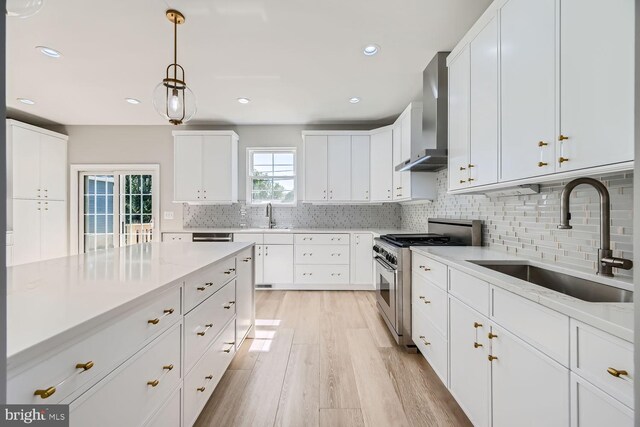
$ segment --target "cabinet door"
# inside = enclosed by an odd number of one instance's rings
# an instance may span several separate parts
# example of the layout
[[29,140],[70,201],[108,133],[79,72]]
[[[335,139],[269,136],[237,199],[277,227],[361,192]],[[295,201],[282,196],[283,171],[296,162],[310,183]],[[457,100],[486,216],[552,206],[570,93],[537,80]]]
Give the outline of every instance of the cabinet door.
[[351,242],[352,247],[351,250],[351,258],[352,265],[351,267],[352,275],[351,284],[358,284],[371,285],[373,288],[373,258],[372,254],[373,242],[373,236],[368,233],[359,233],[354,235],[354,237]]
[[12,132],[12,168],[13,192],[12,197],[18,199],[33,199],[41,197],[43,192],[40,183],[40,135],[39,133],[16,126],[11,126]]
[[556,9],[555,0],[509,0],[501,10],[501,121],[502,133],[501,180],[505,181],[547,174],[555,172],[555,117],[556,93],[555,89],[556,73]]
[[369,179],[370,173],[370,145],[369,136],[351,136],[351,200],[363,202],[370,200],[370,183]]
[[560,133],[568,138],[558,143],[558,155],[570,160],[558,165],[558,170],[564,171],[634,160],[634,15],[634,0],[611,0],[606,2],[606,6],[599,0],[562,0],[560,14]]
[[[401,141],[402,139],[401,157],[400,161],[394,165],[394,167],[403,161],[410,160],[412,154],[411,150],[412,144],[412,118],[410,113],[401,120]],[[411,187],[412,181],[412,172],[401,172],[402,187],[401,192],[404,199],[410,199],[412,195]]]
[[263,279],[264,283],[273,284],[289,284],[293,283],[293,270],[294,256],[293,245],[264,245],[264,277]]
[[244,251],[238,255],[236,263],[237,268],[236,291],[236,348],[239,348],[239,346],[253,324],[254,314],[254,302],[253,298],[254,292],[254,248],[253,247]]
[[65,140],[47,135],[42,134],[40,137],[40,177],[42,193],[43,198],[53,200],[66,200],[67,186],[66,174],[67,166],[67,144]]
[[392,166],[393,176],[393,200],[401,200],[404,198],[403,189],[403,176],[404,172],[399,172],[395,171],[395,167],[403,161],[402,154],[402,130],[401,123],[396,123],[393,128],[392,134],[393,146],[393,151],[392,156],[393,162]]
[[67,229],[67,210],[65,201],[42,201],[41,220],[41,260],[67,256],[68,252],[67,240],[68,236]]
[[328,136],[328,179],[329,201],[349,201],[351,198],[351,175],[350,171],[351,167],[351,136]]
[[310,201],[327,201],[327,187],[328,183],[327,178],[328,167],[327,150],[327,136],[306,136],[304,148],[305,182],[305,192],[304,199]]
[[40,248],[41,242],[41,213],[44,201],[34,200],[27,200],[13,199],[13,265],[17,265],[26,263],[39,261],[41,256]]
[[393,156],[392,130],[385,131],[371,135],[371,148],[370,155],[371,159],[370,168],[371,197],[371,201],[376,202],[388,202],[392,200],[393,196]]
[[469,181],[471,186],[491,184],[498,182],[498,34],[497,17],[494,17],[476,37],[470,44],[470,117],[469,166]]
[[189,201],[198,202],[203,201],[202,174],[203,159],[202,152],[203,136],[186,136],[182,135],[174,137],[174,197],[175,201]]
[[468,45],[460,53],[449,65],[448,72],[449,93],[448,106],[448,153],[449,189],[453,190],[468,187],[469,119],[470,54]]
[[488,319],[456,299],[449,297],[450,330],[449,334],[450,352],[450,390],[471,421],[476,426],[489,426],[490,406],[490,365],[487,358],[489,353],[489,345],[487,336],[489,329],[489,323]]
[[492,367],[493,427],[509,427],[522,424],[523,419],[531,426],[569,426],[570,405],[569,400],[569,370],[541,353],[529,345],[499,327],[492,325],[492,333],[498,336],[491,340],[491,355],[498,358],[491,362]]
[[202,162],[202,198],[204,201],[227,202],[233,202],[232,190],[234,177],[232,173],[234,169],[232,166],[232,161],[234,157],[232,151],[233,147],[231,136],[221,135],[207,135],[203,137]]
[[264,245],[256,245],[255,248],[254,271],[255,277],[255,284],[261,284],[265,283],[264,278]]
[[571,427],[598,427],[605,426],[628,427],[633,426],[634,414],[632,410],[609,395],[582,378],[578,375],[571,373]]

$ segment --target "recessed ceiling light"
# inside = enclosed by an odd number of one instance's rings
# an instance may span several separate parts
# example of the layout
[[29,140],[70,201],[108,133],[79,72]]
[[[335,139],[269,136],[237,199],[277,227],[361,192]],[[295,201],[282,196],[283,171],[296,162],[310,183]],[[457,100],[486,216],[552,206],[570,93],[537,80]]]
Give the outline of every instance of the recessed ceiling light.
[[54,49],[44,46],[36,46],[36,49],[40,50],[41,53],[49,57],[55,58],[59,58],[63,55],[60,52]]
[[349,102],[353,104],[359,103],[360,102],[360,98],[358,97],[353,97],[349,99]]
[[141,103],[141,101],[137,99],[133,98],[125,98],[126,102],[131,103],[129,104],[137,105]]
[[237,101],[242,104],[247,104],[251,101],[250,100],[249,98],[241,97],[242,98],[238,98]]
[[30,99],[24,98],[17,98],[18,101],[24,104],[29,105],[34,105],[35,103],[36,102]]
[[380,48],[378,45],[374,44],[370,44],[366,46],[365,46],[363,50],[363,53],[367,56],[372,56],[378,53],[380,49]]

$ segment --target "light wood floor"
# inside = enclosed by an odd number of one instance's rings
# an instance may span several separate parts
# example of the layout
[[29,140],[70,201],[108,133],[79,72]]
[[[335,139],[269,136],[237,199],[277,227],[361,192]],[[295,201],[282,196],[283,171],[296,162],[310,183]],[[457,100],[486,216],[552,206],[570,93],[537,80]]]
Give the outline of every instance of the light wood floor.
[[471,424],[453,398],[421,355],[406,353],[396,345],[377,311],[374,292],[322,291],[257,291],[256,296],[256,338],[245,342],[198,419],[196,426],[337,426],[465,426]]

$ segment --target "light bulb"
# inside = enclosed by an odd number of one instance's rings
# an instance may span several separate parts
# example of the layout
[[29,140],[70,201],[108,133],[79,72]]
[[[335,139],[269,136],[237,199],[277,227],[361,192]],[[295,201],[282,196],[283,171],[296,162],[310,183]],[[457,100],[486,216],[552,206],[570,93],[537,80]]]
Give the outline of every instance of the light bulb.
[[172,95],[169,100],[169,108],[170,108],[172,112],[176,113],[179,111],[180,107],[180,100],[178,94],[178,90],[173,88]]

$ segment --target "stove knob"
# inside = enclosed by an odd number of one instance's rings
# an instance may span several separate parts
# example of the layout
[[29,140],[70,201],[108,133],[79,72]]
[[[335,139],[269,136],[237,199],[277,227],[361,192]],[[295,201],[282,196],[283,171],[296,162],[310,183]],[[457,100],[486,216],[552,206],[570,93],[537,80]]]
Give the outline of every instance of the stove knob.
[[373,247],[373,251],[377,253],[381,252],[380,251],[380,247],[376,245],[376,246]]

